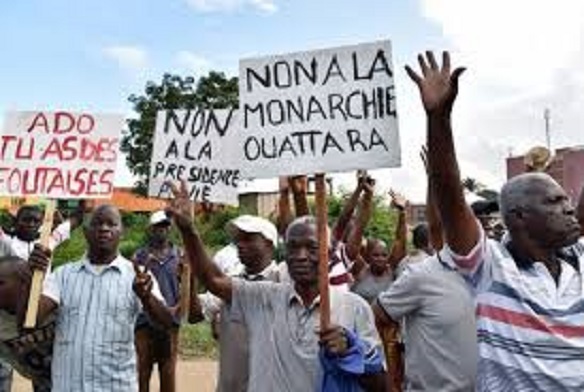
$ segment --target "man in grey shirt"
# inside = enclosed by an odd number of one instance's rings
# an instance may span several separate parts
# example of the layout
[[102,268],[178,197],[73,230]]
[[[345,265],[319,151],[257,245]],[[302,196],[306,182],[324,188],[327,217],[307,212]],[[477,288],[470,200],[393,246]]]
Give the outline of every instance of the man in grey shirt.
[[[219,314],[219,371],[217,387],[217,392],[246,392],[248,387],[249,361],[248,333],[246,325],[239,320],[233,319],[230,315],[229,309],[223,306],[223,301],[208,292],[199,296],[202,306],[202,311],[212,319]],[[278,235],[276,227],[270,222],[260,217],[248,215],[241,215],[227,224],[226,228],[237,248],[239,259],[244,266],[244,271],[236,276],[240,279],[253,282],[266,281],[280,281],[280,270],[273,258],[274,251],[277,245]]]
[[[371,311],[367,303],[353,293],[331,291],[331,326],[318,332],[319,309],[318,286],[318,243],[314,221],[306,218],[299,218],[289,226],[286,235],[286,261],[293,284],[281,284],[269,282],[250,282],[226,277],[209,258],[200,237],[193,225],[193,209],[186,186],[183,182],[180,192],[173,184],[172,188],[175,198],[170,201],[169,208],[182,235],[186,251],[197,275],[212,293],[223,299],[230,307],[230,318],[243,321],[248,330],[250,372],[248,390],[255,392],[292,392],[317,390],[320,377],[325,381],[338,379],[356,385],[356,390],[385,391],[385,374],[381,361],[375,362],[373,358],[380,358],[380,345]],[[351,353],[359,364],[353,372],[343,366],[343,359],[348,359]],[[322,365],[328,365],[326,376]],[[319,346],[324,349],[319,353]],[[322,360],[319,365],[319,354]]]
[[401,276],[392,284],[388,290],[381,294],[373,308],[378,320],[385,323],[398,322],[405,322],[405,357],[406,391],[438,391],[442,392],[465,391],[474,391],[478,354],[475,320],[473,316],[474,304],[467,285],[461,275],[445,264],[441,263],[437,256],[432,256],[424,261],[407,265]]

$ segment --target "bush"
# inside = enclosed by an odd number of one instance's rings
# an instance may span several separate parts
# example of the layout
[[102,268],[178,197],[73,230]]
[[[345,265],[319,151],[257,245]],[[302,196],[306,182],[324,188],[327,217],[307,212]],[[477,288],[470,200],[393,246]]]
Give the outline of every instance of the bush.
[[72,234],[70,239],[59,246],[55,251],[53,259],[53,266],[58,266],[70,262],[79,260],[83,255],[86,251],[86,244],[82,228],[77,228]]
[[179,353],[181,357],[187,359],[196,357],[217,358],[218,354],[217,343],[212,336],[210,324],[207,321],[193,325],[189,324],[184,324],[180,331],[179,346]]

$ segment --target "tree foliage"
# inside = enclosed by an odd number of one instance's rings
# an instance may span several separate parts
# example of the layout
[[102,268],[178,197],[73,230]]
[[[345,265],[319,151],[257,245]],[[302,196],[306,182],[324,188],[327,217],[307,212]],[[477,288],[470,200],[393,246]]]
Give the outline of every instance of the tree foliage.
[[[373,201],[373,210],[371,219],[365,230],[365,238],[379,238],[390,244],[396,235],[394,235],[397,223],[397,214],[388,205],[387,201],[377,194]],[[350,192],[342,191],[338,197],[334,195],[327,197],[329,223],[332,225],[339,216],[345,203],[350,196]]]
[[160,83],[150,81],[146,84],[144,93],[140,95],[132,94],[128,99],[132,104],[136,117],[127,120],[128,128],[124,133],[121,143],[121,151],[126,153],[128,167],[133,174],[138,177],[137,191],[142,194],[146,194],[148,186],[148,181],[157,112],[161,110],[178,109],[192,109],[196,107],[209,108],[219,108],[236,107],[238,103],[238,81],[235,77],[229,78],[223,73],[211,71],[208,75],[201,77],[196,83],[195,78],[189,76],[185,77],[169,74],[164,74]]

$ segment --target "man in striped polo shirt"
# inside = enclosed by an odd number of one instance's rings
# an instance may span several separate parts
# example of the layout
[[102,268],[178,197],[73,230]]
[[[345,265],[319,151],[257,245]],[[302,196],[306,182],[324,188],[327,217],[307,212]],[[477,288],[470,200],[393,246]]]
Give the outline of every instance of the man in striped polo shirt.
[[501,244],[488,240],[469,207],[465,203],[451,129],[451,111],[458,91],[458,80],[464,69],[458,68],[451,72],[449,54],[443,53],[443,65],[439,67],[432,53],[427,51],[426,57],[418,56],[422,77],[408,67],[407,71],[419,88],[428,123],[427,137],[429,169],[447,244],[439,256],[441,260],[463,276],[473,291],[477,307],[477,323],[479,346],[477,391],[579,391],[584,389],[584,302],[583,257],[559,256],[560,249],[577,243],[580,235],[580,227],[566,192],[546,173],[529,173],[511,179],[503,188],[501,194],[501,212],[509,233],[509,241]]
[[[118,209],[109,205],[103,205],[96,208],[84,231],[88,247],[87,253],[81,261],[69,263],[57,269],[47,278],[39,306],[39,320],[44,320],[53,310],[57,312],[55,339],[53,350],[52,375],[53,392],[138,392],[137,371],[134,341],[134,327],[140,311],[145,311],[153,321],[169,329],[174,321],[170,310],[166,307],[158,286],[151,274],[140,270],[138,266],[119,254],[118,247],[122,230],[121,218]],[[46,269],[49,251],[37,245],[29,261],[33,268]]]

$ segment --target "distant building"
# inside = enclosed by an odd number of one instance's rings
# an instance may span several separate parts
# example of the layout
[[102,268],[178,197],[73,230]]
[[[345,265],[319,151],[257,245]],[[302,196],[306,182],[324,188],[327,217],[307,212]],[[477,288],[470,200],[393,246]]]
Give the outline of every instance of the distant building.
[[[239,203],[242,210],[246,213],[268,218],[274,218],[278,215],[279,193],[279,186],[277,180],[257,180],[253,183],[247,184],[240,189],[239,194]],[[309,176],[307,183],[307,196],[309,200],[313,199],[315,192],[315,180],[313,176]],[[327,176],[326,182],[328,196],[332,194],[333,184],[333,179]],[[290,195],[290,200],[292,211],[294,207],[291,192]]]
[[[557,149],[553,159],[546,172],[552,176],[566,191],[573,201],[577,199],[584,184],[584,146],[576,146]],[[526,167],[524,161],[524,155],[507,158],[507,180],[522,173],[526,172]]]
[[102,199],[88,200],[87,207],[88,209],[92,209],[100,205],[107,204],[114,205],[124,212],[152,212],[166,208],[166,200],[160,199],[143,197],[133,192],[133,188],[129,187],[114,188],[112,197],[108,199]]

